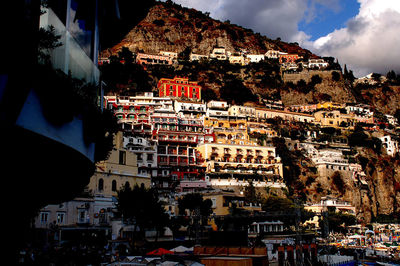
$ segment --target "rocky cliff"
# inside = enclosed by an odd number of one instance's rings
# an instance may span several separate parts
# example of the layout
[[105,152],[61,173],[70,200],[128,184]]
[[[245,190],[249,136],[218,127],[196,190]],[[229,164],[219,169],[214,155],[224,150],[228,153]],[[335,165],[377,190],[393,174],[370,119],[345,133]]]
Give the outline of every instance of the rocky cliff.
[[232,52],[242,49],[254,54],[264,53],[270,49],[275,49],[299,54],[305,57],[313,56],[311,52],[300,47],[294,43],[290,44],[276,40],[272,40],[253,31],[227,22],[223,22],[212,19],[208,15],[194,9],[189,9],[175,4],[159,3],[152,7],[145,18],[136,25],[123,39],[123,40],[111,48],[102,52],[102,56],[108,56],[117,53],[123,47],[127,47],[134,52],[142,51],[146,53],[151,53],[158,54],[160,50],[168,51],[183,52],[188,46],[194,53],[205,54],[209,54],[217,43]]

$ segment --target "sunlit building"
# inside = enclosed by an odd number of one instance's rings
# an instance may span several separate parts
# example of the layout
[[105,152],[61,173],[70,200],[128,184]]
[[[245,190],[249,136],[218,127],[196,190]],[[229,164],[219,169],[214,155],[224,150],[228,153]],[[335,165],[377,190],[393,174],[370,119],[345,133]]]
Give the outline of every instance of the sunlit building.
[[161,78],[158,83],[157,88],[159,92],[159,97],[167,97],[185,99],[200,101],[201,99],[201,86],[195,81],[191,81],[187,78],[182,77],[174,77],[173,79]]

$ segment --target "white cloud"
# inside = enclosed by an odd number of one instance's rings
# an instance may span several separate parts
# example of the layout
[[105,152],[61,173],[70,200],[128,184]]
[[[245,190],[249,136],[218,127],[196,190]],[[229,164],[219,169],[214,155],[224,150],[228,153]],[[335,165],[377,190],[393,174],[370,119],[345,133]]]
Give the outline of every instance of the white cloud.
[[374,72],[385,74],[392,69],[399,73],[400,69],[400,1],[394,0],[359,0],[360,8],[358,15],[349,20],[346,27],[335,31],[318,39],[314,43],[304,42],[305,46],[317,54],[336,57],[343,64],[347,64],[348,68],[353,70],[356,76],[363,76],[369,73]]
[[[273,39],[279,37],[285,41],[297,41],[296,37],[299,33],[297,25],[303,17],[307,7],[308,0],[253,0],[249,1],[239,0],[174,0],[175,3],[188,7],[192,7],[205,12],[210,12],[211,17],[222,21],[229,20],[233,23],[253,30]],[[317,0],[324,2],[334,2],[338,0]]]

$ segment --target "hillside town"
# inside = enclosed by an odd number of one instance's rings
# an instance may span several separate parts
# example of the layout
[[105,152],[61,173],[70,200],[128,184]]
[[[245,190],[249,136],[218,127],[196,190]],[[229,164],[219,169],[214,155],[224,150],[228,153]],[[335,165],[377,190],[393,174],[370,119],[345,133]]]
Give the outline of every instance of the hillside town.
[[[186,195],[196,193],[211,201],[211,212],[204,226],[217,231],[222,229],[216,225],[222,217],[232,215],[232,208],[243,210],[252,216],[264,219],[254,218],[248,229],[248,237],[256,239],[262,234],[264,244],[271,243],[270,258],[279,256],[272,252],[273,243],[281,245],[296,235],[285,236],[290,227],[274,216],[265,216],[266,212],[261,199],[254,201],[247,196],[249,187],[253,187],[258,191],[288,191],[282,159],[274,144],[274,139],[283,139],[290,151],[301,152],[320,179],[329,179],[336,175],[342,180],[350,180],[358,190],[369,189],[363,167],[355,160],[358,155],[350,139],[356,130],[368,131],[381,145],[384,155],[394,157],[399,151],[396,118],[390,115],[376,117],[372,108],[366,104],[324,102],[306,105],[283,106],[280,101],[265,101],[264,106],[232,105],[225,101],[215,100],[204,102],[201,97],[201,86],[185,77],[176,77],[172,79],[162,78],[154,91],[131,96],[118,95],[104,96],[102,105],[106,109],[111,110],[118,120],[120,131],[114,139],[115,146],[108,160],[99,162],[86,190],[89,197],[79,197],[70,202],[48,206],[41,209],[35,223],[36,227],[46,229],[57,227],[56,240],[61,241],[73,231],[88,230],[107,236],[111,240],[117,241],[132,236],[132,225],[123,219],[116,216],[118,192],[123,186],[134,187],[155,188],[170,220],[182,216],[179,201]],[[321,215],[328,209],[333,208],[338,212],[358,217],[359,210],[350,202],[341,201],[337,196],[329,196],[318,204],[311,198],[305,198],[304,209],[315,213],[314,217],[307,221],[301,226],[322,235]],[[187,240],[193,239],[193,228],[182,226],[177,233],[165,227],[158,241],[171,241],[176,239],[176,234]],[[283,130],[278,125],[288,128],[303,128],[294,134]],[[147,241],[154,241],[154,230],[145,232]],[[208,235],[196,236],[202,239]],[[187,210],[185,215],[193,215]]]
[[[4,211],[13,218],[10,223],[10,256],[23,265],[345,265],[380,262],[382,266],[400,262],[398,201],[400,158],[400,108],[390,102],[386,110],[375,105],[380,92],[385,93],[385,101],[400,88],[400,76],[391,71],[386,76],[375,73],[357,79],[333,57],[321,57],[301,48],[297,43],[286,44],[277,39],[256,54],[251,46],[223,47],[227,36],[213,39],[214,46],[205,54],[189,47],[173,50],[130,50],[129,44],[120,45],[117,54],[101,51],[99,32],[117,39],[112,33],[99,30],[102,20],[122,25],[118,1],[111,5],[71,0],[37,3],[25,8],[20,16],[35,25],[40,24],[40,32],[29,27],[26,36],[43,41],[29,45],[27,52],[16,55],[16,60],[26,60],[28,66],[21,69],[29,74],[26,80],[20,78],[20,69],[11,68],[0,76],[0,120],[4,124],[2,144],[6,157],[3,165],[14,172],[4,186],[16,190],[11,201],[16,201]],[[230,23],[212,22],[208,15],[191,9],[192,14],[229,31]],[[160,10],[179,6],[170,2],[151,1],[144,11],[158,5]],[[351,94],[333,97],[327,91],[339,88]],[[301,102],[281,97],[280,89],[291,97],[305,97]],[[155,19],[150,27],[165,25],[166,21]],[[264,41],[268,39],[249,31],[249,35]],[[251,86],[252,81],[263,83],[261,87]],[[205,82],[204,76],[213,77],[214,82]],[[201,74],[195,70],[200,64],[204,68]],[[315,90],[316,85],[323,87],[324,93]],[[215,64],[223,74],[211,69]],[[180,21],[174,13],[173,21]],[[95,16],[86,10],[95,10]]]

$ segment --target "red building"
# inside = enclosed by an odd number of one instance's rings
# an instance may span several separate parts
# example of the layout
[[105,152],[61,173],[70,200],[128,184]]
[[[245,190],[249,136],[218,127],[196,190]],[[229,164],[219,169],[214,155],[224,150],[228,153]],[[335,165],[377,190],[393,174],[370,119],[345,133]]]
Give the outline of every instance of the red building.
[[159,93],[159,97],[168,97],[187,99],[198,101],[202,100],[201,99],[201,87],[198,83],[194,81],[190,81],[186,78],[174,77],[174,79],[170,79],[164,78],[160,79],[157,86]]
[[279,61],[281,64],[284,63],[294,63],[300,58],[299,55],[295,54],[280,54],[279,57]]

